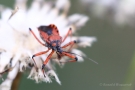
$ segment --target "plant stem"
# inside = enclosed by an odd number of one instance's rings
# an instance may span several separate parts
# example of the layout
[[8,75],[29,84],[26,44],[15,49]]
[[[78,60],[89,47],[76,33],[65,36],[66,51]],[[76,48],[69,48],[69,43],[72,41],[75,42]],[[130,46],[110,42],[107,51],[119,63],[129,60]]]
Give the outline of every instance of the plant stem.
[[11,89],[12,90],[18,90],[20,80],[21,80],[22,73],[20,72],[18,72],[18,73],[12,84]]

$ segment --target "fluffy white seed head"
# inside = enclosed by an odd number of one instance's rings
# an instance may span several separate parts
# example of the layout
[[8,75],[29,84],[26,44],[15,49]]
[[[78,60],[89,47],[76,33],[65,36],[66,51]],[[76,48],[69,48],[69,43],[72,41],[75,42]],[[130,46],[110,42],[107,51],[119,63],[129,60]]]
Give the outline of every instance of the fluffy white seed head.
[[[46,51],[47,47],[42,46],[34,37],[30,32],[29,29],[30,27],[41,42],[45,43],[41,38],[37,29],[40,25],[44,25],[55,24],[58,28],[61,37],[64,38],[68,31],[71,26],[72,30],[72,34],[73,33],[77,32],[77,29],[80,28],[85,25],[89,18],[85,15],[79,14],[74,14],[70,16],[66,16],[70,6],[70,4],[69,0],[57,0],[54,6],[55,7],[52,7],[52,3],[41,0],[34,0],[31,5],[27,10],[27,6],[26,4],[27,0],[16,0],[15,6],[19,6],[19,11],[18,8],[12,11],[10,8],[2,9],[1,14],[2,16],[0,20],[0,50],[4,50],[0,52],[0,72],[4,71],[6,66],[8,66],[13,69],[10,73],[9,71],[9,76],[3,83],[1,87],[4,88],[10,88],[13,80],[18,72],[18,71],[25,72],[26,69],[30,71],[30,73],[28,77],[29,78],[36,81],[37,83],[42,82],[46,82],[50,83],[53,81],[50,79],[54,78],[55,79],[57,83],[61,84],[61,83],[55,71],[55,64],[57,64],[61,65],[59,60],[57,58],[57,54],[53,54],[49,61],[46,65],[44,70],[46,71],[43,75],[43,73],[41,69],[43,63],[46,59],[49,54],[50,54],[51,50],[47,53],[40,56],[34,57],[33,61],[32,56],[37,53],[42,51]],[[82,47],[91,46],[91,44],[97,39],[94,37],[78,36],[74,36],[73,35],[72,40],[77,40],[78,41],[71,50],[71,52],[85,56],[81,51],[76,48],[78,47]],[[71,41],[70,37],[68,36],[64,43],[61,45],[64,45],[69,42]],[[60,60],[67,61],[68,57],[62,57],[62,59]],[[83,58],[78,56],[79,60],[83,60]],[[38,69],[35,68],[35,64],[36,64],[36,65]],[[12,80],[7,79],[12,77]],[[17,10],[17,12],[12,12]],[[4,86],[4,85],[8,85],[9,86]],[[34,61],[35,60],[36,63],[34,63]],[[44,75],[45,74],[46,78]]]

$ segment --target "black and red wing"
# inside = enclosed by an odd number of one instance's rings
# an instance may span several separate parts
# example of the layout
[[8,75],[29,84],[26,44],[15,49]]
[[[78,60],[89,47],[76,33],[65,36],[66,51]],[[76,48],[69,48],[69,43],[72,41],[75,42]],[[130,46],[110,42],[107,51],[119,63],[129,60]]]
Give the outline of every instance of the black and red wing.
[[59,32],[57,28],[54,24],[50,24],[49,26],[40,26],[39,25],[38,30],[42,39],[45,41],[47,40],[49,36],[54,35],[59,35]]
[[53,31],[53,29],[49,26],[39,26],[38,28],[39,32],[45,33],[49,36],[52,35]]
[[43,32],[47,34],[49,35],[47,36],[54,35],[59,35],[59,32],[57,28],[54,24],[50,24],[49,26],[40,26],[39,25],[38,30]]
[[55,24],[50,24],[49,27],[52,28],[52,34],[55,35],[59,35],[59,30],[58,32],[57,26],[53,25]]
[[45,30],[48,30],[44,28],[47,26],[41,26],[39,27],[38,28],[38,29],[41,39],[46,42],[49,36],[48,33],[45,32],[49,32]]

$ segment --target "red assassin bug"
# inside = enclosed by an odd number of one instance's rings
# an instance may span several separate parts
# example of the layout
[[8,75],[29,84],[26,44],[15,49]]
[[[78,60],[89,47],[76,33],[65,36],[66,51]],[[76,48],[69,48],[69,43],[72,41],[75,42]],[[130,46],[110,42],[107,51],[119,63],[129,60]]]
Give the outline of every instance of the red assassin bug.
[[[41,52],[38,53],[33,55],[32,58],[36,66],[36,64],[34,58],[35,57],[46,53],[50,50],[52,50],[50,54],[48,56],[44,62],[42,66],[42,71],[44,75],[44,68],[46,64],[47,64],[54,52],[56,52],[58,56],[59,61],[60,60],[62,56],[67,56],[75,60],[70,60],[66,62],[76,62],[78,59],[76,56],[70,53],[63,50],[63,48],[65,48],[71,45],[71,47],[68,49],[70,50],[72,46],[76,43],[76,41],[71,41],[63,46],[60,45],[65,41],[65,40],[71,32],[71,28],[69,29],[66,35],[62,40],[62,38],[59,34],[59,32],[57,28],[54,24],[50,24],[49,26],[39,26],[38,29],[41,39],[45,42],[45,44],[40,41],[36,36],[32,30],[33,29],[29,28],[30,32],[31,32],[38,42],[44,46],[48,47],[48,50]],[[37,70],[37,65],[36,68]]]

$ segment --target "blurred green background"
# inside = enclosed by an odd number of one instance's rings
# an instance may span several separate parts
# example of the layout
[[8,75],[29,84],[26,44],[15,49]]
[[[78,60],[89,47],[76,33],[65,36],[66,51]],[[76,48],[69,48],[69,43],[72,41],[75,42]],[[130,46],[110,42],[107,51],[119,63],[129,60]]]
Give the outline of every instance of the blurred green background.
[[[90,19],[84,27],[83,26],[79,32],[78,30],[78,35],[83,36],[94,36],[97,38],[97,42],[94,43],[92,47],[88,47],[80,50],[86,53],[87,56],[93,59],[99,63],[98,65],[86,59],[83,63],[77,63],[67,64],[63,67],[65,68],[59,68],[61,67],[57,66],[57,72],[62,84],[60,87],[54,80],[53,83],[42,83],[36,84],[35,81],[27,79],[28,74],[27,73],[23,74],[19,87],[19,90],[71,90],[134,90],[135,85],[134,80],[135,74],[130,72],[135,71],[135,68],[130,69],[131,65],[133,59],[135,48],[135,39],[134,41],[135,35],[135,28],[127,26],[118,26],[108,21],[109,20],[98,19],[89,13],[87,13],[79,3],[78,0],[71,0],[71,6],[70,10],[69,15],[76,13],[80,13],[88,15]],[[0,0],[0,4],[13,8],[14,0]],[[128,86],[115,86],[117,85],[111,86],[106,86],[103,84],[118,84],[116,83],[123,84],[131,84]],[[131,79],[133,81],[130,81],[130,77]]]

